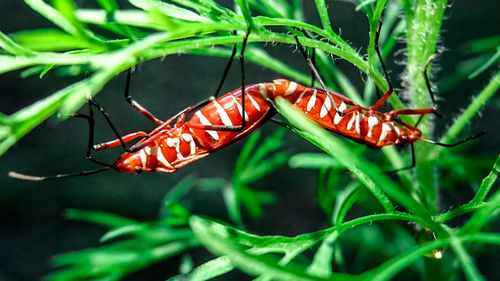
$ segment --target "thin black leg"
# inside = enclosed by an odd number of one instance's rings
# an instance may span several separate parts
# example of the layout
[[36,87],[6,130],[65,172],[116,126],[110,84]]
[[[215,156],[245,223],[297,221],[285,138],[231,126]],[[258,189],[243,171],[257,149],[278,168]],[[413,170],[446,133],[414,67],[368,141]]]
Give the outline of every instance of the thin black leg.
[[86,153],[86,159],[96,164],[104,166],[109,168],[113,168],[113,165],[106,163],[96,159],[91,155],[91,151],[93,150],[94,142],[94,136],[95,126],[94,113],[90,104],[89,105],[89,115],[87,115],[75,113],[71,115],[73,117],[82,118],[87,120],[89,125],[89,134]]
[[[123,148],[126,152],[132,152],[127,147],[121,136],[116,128],[110,119],[108,113],[99,105],[91,99],[88,100],[89,108],[92,106],[96,107],[103,116],[112,130],[115,135],[120,142]],[[91,109],[92,115],[93,117],[93,112]],[[93,137],[93,131],[92,133],[92,139]]]
[[[215,92],[214,97],[217,97],[220,92],[221,89],[223,84],[224,83],[231,66],[237,51],[237,44],[234,44],[233,46],[231,55],[227,65],[226,66],[220,81],[218,86]],[[236,31],[234,31],[233,34],[236,35]]]
[[[311,60],[312,65],[316,68],[316,49],[314,48],[312,48],[311,55],[312,59]],[[305,29],[302,28],[292,27],[296,30],[301,32],[306,38],[311,39],[311,37],[307,32]],[[314,72],[311,68],[311,88],[314,88],[315,76]]]
[[[241,116],[242,120],[241,125],[237,126],[213,125],[205,125],[203,126],[205,130],[226,131],[235,131],[239,132],[244,128],[246,124],[245,114],[245,74],[244,55],[249,36],[251,32],[251,28],[248,28],[244,38],[243,39],[242,46],[239,57],[241,70],[241,82],[242,108],[242,112]],[[224,73],[223,78],[220,82],[223,82],[227,73],[229,69],[230,64],[228,64]],[[235,53],[233,48],[233,53],[230,60],[234,59],[234,55]],[[195,127],[187,123],[185,124],[194,128]]]
[[297,46],[303,56],[306,60],[313,74],[313,75],[320,84],[322,88],[328,96],[335,109],[338,114],[343,115],[343,112],[339,111],[339,110],[331,94],[327,89],[325,84],[321,78],[317,70],[312,61],[309,57],[305,51],[303,46],[300,42],[297,35],[293,34],[294,38],[297,44]]
[[396,173],[400,171],[406,170],[414,168],[416,164],[416,160],[414,148],[414,144],[412,143],[410,144],[411,152],[411,156],[412,158],[411,165],[409,166],[386,172],[386,173],[393,174],[391,173]]
[[389,86],[389,89],[392,93],[393,87],[386,69],[380,50],[379,45],[379,41],[380,33],[382,26],[382,21],[379,21],[379,25],[376,31],[375,40],[375,44],[374,48],[378,56],[384,75]]
[[164,122],[163,121],[156,117],[150,112],[142,106],[136,101],[131,96],[129,92],[130,87],[131,75],[131,69],[128,69],[126,78],[125,97],[126,101],[134,108],[137,110],[143,115],[157,124],[160,125]]

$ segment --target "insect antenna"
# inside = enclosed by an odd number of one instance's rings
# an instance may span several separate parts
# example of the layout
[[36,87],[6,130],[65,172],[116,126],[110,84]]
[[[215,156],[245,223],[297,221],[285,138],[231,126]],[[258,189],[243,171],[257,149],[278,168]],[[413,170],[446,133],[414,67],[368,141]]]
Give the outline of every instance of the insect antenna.
[[50,176],[35,176],[23,174],[12,171],[9,172],[8,175],[10,177],[22,180],[31,181],[42,181],[58,179],[72,177],[82,176],[86,176],[96,174],[111,169],[111,167],[104,167],[104,168],[93,170],[84,171],[70,174],[61,174]]
[[472,136],[466,138],[462,140],[452,144],[448,144],[435,141],[422,138],[419,139],[423,141],[425,142],[441,146],[451,148],[449,147],[454,147],[461,144],[469,141],[480,137],[484,135],[487,131],[485,130],[483,130],[478,133]]

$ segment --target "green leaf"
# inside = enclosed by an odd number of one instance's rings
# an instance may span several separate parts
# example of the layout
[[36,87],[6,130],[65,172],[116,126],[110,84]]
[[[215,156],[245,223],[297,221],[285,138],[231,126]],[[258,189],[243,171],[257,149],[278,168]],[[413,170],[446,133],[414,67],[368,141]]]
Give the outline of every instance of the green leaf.
[[342,167],[339,162],[330,156],[325,154],[315,153],[301,153],[293,155],[289,160],[288,163],[291,168],[315,169],[330,168],[337,168]]
[[34,10],[38,13],[46,18],[57,26],[65,31],[70,34],[77,34],[77,29],[73,26],[71,22],[55,9],[51,6],[47,4],[42,0],[25,0],[24,2],[28,5]]
[[101,8],[102,8],[109,14],[113,14],[117,9],[118,11],[119,7],[116,1],[117,0],[97,0],[97,2]]
[[[289,281],[300,280],[328,280],[305,273],[303,268],[296,266],[281,266],[276,259],[266,256],[250,254],[243,246],[238,243],[236,238],[229,229],[224,226],[196,216],[190,218],[190,224],[198,239],[212,252],[218,255],[223,255],[227,256],[230,262],[242,270],[252,275],[263,275],[269,276],[274,280],[285,280]],[[341,280],[347,280],[348,274],[333,274],[332,278],[344,278]]]
[[475,71],[468,76],[469,79],[472,79],[479,75],[479,74],[483,72],[492,65],[496,63],[498,64],[498,63],[500,56],[500,46],[498,46],[496,51],[494,55],[483,65]]
[[225,256],[223,256],[209,261],[199,266],[189,273],[187,274],[182,274],[168,279],[167,281],[182,281],[186,280],[195,281],[200,281],[209,280],[226,273],[234,269],[234,266],[230,262],[230,260]]
[[158,10],[165,14],[166,16],[183,20],[187,21],[198,22],[211,22],[211,20],[207,18],[201,16],[191,11],[174,5],[163,2],[151,0],[129,0],[130,3],[136,7],[147,11]]
[[332,156],[344,166],[348,169],[364,183],[387,211],[391,213],[394,209],[390,201],[385,195],[382,186],[387,190],[390,186],[401,200],[413,205],[417,208],[416,203],[410,203],[411,199],[406,195],[399,192],[400,188],[379,170],[380,169],[367,161],[363,161],[361,156],[354,153],[343,146],[339,140],[331,136],[331,135],[314,124],[299,113],[283,99],[278,99],[276,102],[279,112],[292,124],[303,132],[302,136],[316,145]]
[[29,30],[17,32],[11,35],[15,41],[27,48],[37,51],[63,51],[98,47],[95,45],[91,44],[86,40],[69,34],[58,29],[44,28],[46,29]]
[[15,42],[10,38],[2,32],[0,30],[0,48],[4,49],[5,51],[14,55],[28,55],[32,54],[32,51],[27,48],[20,45]]
[[407,267],[423,256],[424,254],[436,249],[440,248],[448,242],[447,240],[444,239],[440,240],[435,240],[431,242],[426,243],[408,250],[393,258],[385,262],[379,266],[371,270],[364,272],[361,276],[364,280],[383,281],[390,280],[406,267]]
[[336,138],[310,121],[302,114],[296,111],[296,109],[283,99],[278,99],[276,103],[278,110],[287,120],[301,131],[296,131],[302,136],[328,153],[354,174],[369,190],[388,213],[394,212],[394,207],[386,194],[390,196],[397,202],[407,208],[410,212],[423,218],[431,229],[438,233],[442,228],[433,221],[427,211],[398,185],[383,173],[380,168],[366,160],[360,155],[354,153],[348,149]]
[[137,221],[124,217],[109,213],[108,212],[90,211],[75,209],[69,209],[65,211],[65,216],[67,219],[74,220],[85,221],[110,227],[121,227],[137,223]]
[[197,185],[197,178],[191,175],[184,178],[178,183],[168,192],[163,201],[163,206],[160,212],[160,217],[167,217],[172,212],[167,208],[171,205],[177,203],[189,192]]

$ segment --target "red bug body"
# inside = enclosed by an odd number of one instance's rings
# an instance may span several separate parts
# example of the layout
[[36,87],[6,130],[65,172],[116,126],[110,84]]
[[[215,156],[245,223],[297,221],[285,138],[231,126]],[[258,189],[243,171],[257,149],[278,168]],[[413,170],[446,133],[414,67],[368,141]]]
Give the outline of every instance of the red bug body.
[[[161,125],[132,147],[141,149],[131,153],[125,153],[112,165],[116,171],[126,173],[134,173],[144,171],[164,172],[168,173],[174,172],[179,168],[204,157],[217,150],[244,137],[260,126],[268,117],[271,106],[260,93],[258,85],[250,85],[245,87],[245,108],[242,110],[242,96],[240,88],[224,95],[209,103],[195,112],[188,121],[184,121],[184,113],[178,118],[176,126],[172,128],[165,124]],[[246,119],[245,127],[241,131],[211,130],[204,128],[208,126],[241,126],[243,113],[245,113]]]
[[[375,110],[374,106],[367,108],[357,105],[346,97],[336,93],[330,92],[330,93],[337,107],[333,106],[329,97],[324,90],[315,88],[308,88],[296,83],[283,79],[278,79],[271,83],[265,83],[267,94],[271,99],[282,98],[287,100],[314,122],[327,129],[373,148],[377,148],[397,144],[408,144],[419,140],[422,132],[415,127],[393,118],[396,114],[401,114],[401,111],[392,111],[388,113],[382,113]],[[428,111],[433,111],[433,109],[425,109]],[[339,114],[336,109],[340,112],[345,114]]]

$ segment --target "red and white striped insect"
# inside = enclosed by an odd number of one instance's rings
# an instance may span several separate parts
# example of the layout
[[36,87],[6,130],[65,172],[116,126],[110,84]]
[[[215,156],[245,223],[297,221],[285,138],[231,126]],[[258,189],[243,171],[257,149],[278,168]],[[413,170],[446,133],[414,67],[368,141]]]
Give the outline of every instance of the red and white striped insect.
[[372,148],[379,148],[394,145],[411,145],[412,161],[411,166],[399,170],[415,167],[415,156],[413,142],[421,141],[447,147],[452,147],[484,135],[487,131],[482,131],[475,135],[462,140],[453,144],[446,144],[423,138],[420,130],[416,127],[398,119],[398,115],[416,115],[435,114],[439,116],[436,109],[436,103],[427,74],[427,69],[434,56],[430,57],[424,68],[423,73],[428,91],[434,106],[433,108],[410,109],[399,109],[384,113],[378,111],[391,95],[393,91],[378,45],[379,36],[382,23],[380,22],[375,39],[375,50],[380,60],[383,72],[390,87],[375,104],[367,108],[355,103],[343,95],[326,90],[326,87],[296,35],[295,38],[299,49],[308,62],[313,74],[322,86],[322,89],[305,87],[294,82],[283,79],[274,80],[274,83],[261,86],[261,92],[266,95],[272,100],[283,98],[289,101],[297,109],[303,113],[311,120],[324,128]]
[[[131,147],[131,152],[125,152],[112,166],[117,172],[132,173],[144,171],[164,172],[170,173],[192,162],[202,158],[240,139],[252,132],[262,124],[269,116],[271,105],[260,95],[257,87],[252,85],[244,87],[244,93],[239,89],[226,94],[210,102],[196,112],[189,120],[185,122],[185,114],[190,112],[182,112],[177,119],[174,127],[169,127],[170,120],[162,124],[140,141]],[[94,146],[97,150],[110,147],[109,143]],[[242,126],[242,120],[246,120],[244,126],[239,130],[229,130],[230,128]],[[144,133],[134,133],[134,136],[144,136]],[[242,107],[244,97],[246,106]],[[120,144],[114,140],[113,145]]]
[[[216,99],[212,97],[194,106],[187,108],[165,122],[157,118],[131,98],[128,92],[130,80],[130,72],[128,72],[125,96],[127,101],[140,112],[159,126],[149,134],[140,131],[121,137],[102,108],[90,100],[89,104],[90,112],[88,116],[78,114],[74,116],[86,118],[90,124],[89,143],[87,151],[87,159],[107,167],[101,169],[48,177],[36,177],[10,172],[10,176],[21,179],[37,181],[72,176],[88,175],[110,169],[125,173],[135,173],[147,171],[171,173],[188,164],[204,157],[238,140],[251,133],[275,113],[270,102],[280,98],[286,99],[313,121],[327,129],[358,142],[374,148],[399,144],[403,145],[410,144],[412,153],[412,165],[406,168],[415,167],[415,160],[413,144],[418,140],[443,146],[451,147],[483,135],[485,131],[453,144],[445,144],[422,138],[421,130],[396,118],[400,115],[420,115],[436,113],[436,108],[410,109],[401,109],[383,113],[377,110],[383,105],[393,92],[378,46],[378,39],[381,25],[378,26],[375,48],[390,87],[373,106],[366,108],[355,103],[343,95],[327,91],[325,86],[296,36],[297,45],[309,64],[316,78],[321,84],[323,89],[306,87],[285,79],[277,79],[272,82],[255,84],[244,86],[244,62],[243,57],[250,29],[245,36],[240,54],[242,77],[242,87]],[[92,106],[98,107],[119,139],[93,146],[93,117]],[[90,150],[100,150],[121,145],[128,151],[111,165],[96,160],[90,154]],[[235,45],[231,57],[218,88],[217,93],[223,83],[236,52]],[[426,72],[430,59],[424,70],[424,76],[432,101],[436,104]],[[139,137],[143,138],[130,148],[126,149],[125,143]],[[195,112],[189,120],[185,122],[185,115]],[[169,126],[176,119],[175,127]]]
[[[149,133],[139,131],[121,137],[104,110],[92,100],[88,100],[89,108],[89,115],[75,114],[73,116],[87,119],[89,123],[89,139],[87,151],[87,159],[95,163],[105,166],[101,169],[79,172],[80,173],[40,177],[25,175],[14,172],[8,173],[12,177],[27,180],[38,181],[75,176],[91,175],[106,170],[112,169],[122,173],[135,173],[146,171],[170,173],[192,162],[202,158],[242,138],[255,130],[275,112],[271,105],[260,93],[259,85],[244,86],[244,65],[243,56],[250,29],[244,38],[240,56],[242,72],[242,87],[217,98],[212,97],[182,111],[166,121],[162,121],[132,99],[128,92],[130,83],[130,70],[127,74],[125,97],[132,106],[159,126]],[[115,140],[94,145],[94,122],[92,106],[98,108],[118,138]],[[91,150],[102,150],[120,145],[124,146],[126,152],[112,164],[107,164],[96,159],[91,156]],[[216,92],[220,90],[236,51],[235,44],[230,62],[227,66],[222,79]],[[140,137],[143,138],[129,149],[124,144]],[[186,122],[186,114],[194,113],[192,117]],[[171,128],[170,124],[175,121],[175,125]]]

